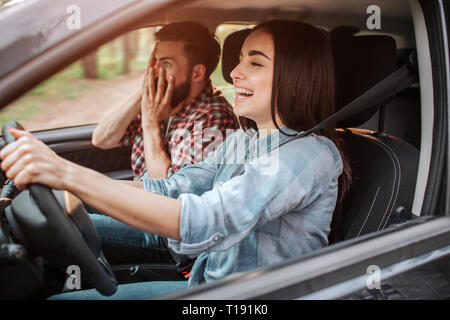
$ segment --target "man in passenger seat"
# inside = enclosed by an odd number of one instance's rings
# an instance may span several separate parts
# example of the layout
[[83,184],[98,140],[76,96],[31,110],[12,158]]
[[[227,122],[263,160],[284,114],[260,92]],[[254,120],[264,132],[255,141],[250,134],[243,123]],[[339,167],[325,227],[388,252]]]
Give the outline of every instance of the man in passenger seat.
[[[135,181],[141,180],[144,175],[153,178],[168,178],[184,166],[201,161],[206,153],[213,150],[220,141],[207,136],[209,132],[215,132],[225,138],[227,129],[233,131],[239,127],[237,119],[229,104],[221,93],[213,88],[210,77],[220,59],[220,45],[206,27],[196,22],[169,23],[155,34],[156,44],[140,86],[132,96],[123,104],[114,109],[101,120],[95,130],[92,139],[93,145],[102,148],[132,145],[131,163]],[[106,257],[113,263],[144,261],[153,262],[166,262],[170,259],[163,238],[137,230],[105,215],[92,213],[91,217],[98,231]],[[142,102],[145,80],[149,80],[150,92],[149,101]]]
[[[208,130],[218,130],[225,137],[227,129],[237,129],[239,125],[231,107],[222,94],[212,87],[210,76],[217,65],[220,55],[220,45],[203,25],[193,22],[180,22],[166,25],[155,34],[157,43],[149,61],[149,67],[145,75],[154,79],[154,94],[151,104],[146,109],[141,108],[144,78],[141,85],[129,99],[114,109],[101,120],[93,133],[92,142],[95,146],[106,149],[119,146],[132,145],[131,163],[135,180],[139,180],[146,172],[150,178],[167,178],[185,165],[194,163],[201,159],[205,148],[211,143],[213,139],[204,139],[199,147],[191,150],[194,135],[204,134]],[[173,85],[173,90],[165,101],[161,98],[169,91],[161,92],[161,96],[156,96],[156,85],[166,86]],[[177,129],[182,129],[191,135],[188,139],[180,139]],[[194,132],[195,128],[200,132]]]

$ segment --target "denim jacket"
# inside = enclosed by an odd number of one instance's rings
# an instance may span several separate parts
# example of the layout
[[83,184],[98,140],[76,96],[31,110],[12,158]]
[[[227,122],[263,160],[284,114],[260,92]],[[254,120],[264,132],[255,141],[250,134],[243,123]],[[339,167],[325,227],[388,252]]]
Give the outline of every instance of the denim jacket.
[[[182,204],[179,229],[181,241],[169,239],[169,245],[175,252],[198,256],[190,275],[189,286],[218,279],[230,274],[245,271],[302,255],[327,245],[332,215],[336,203],[338,188],[338,179],[343,167],[339,152],[334,143],[325,137],[314,134],[295,139],[276,130],[261,138],[257,133],[239,129],[218,146],[214,153],[199,163],[184,167],[168,179],[157,179],[143,178],[144,189],[181,200]],[[281,126],[282,131],[288,134],[299,134],[299,132]]]

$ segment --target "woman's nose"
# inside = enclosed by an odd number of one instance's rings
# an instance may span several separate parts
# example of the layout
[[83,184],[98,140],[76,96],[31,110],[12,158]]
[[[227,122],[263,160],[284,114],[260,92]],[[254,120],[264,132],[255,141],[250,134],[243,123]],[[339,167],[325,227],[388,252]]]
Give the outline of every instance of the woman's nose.
[[238,79],[242,79],[244,77],[241,68],[241,63],[237,63],[239,64],[230,72],[230,76],[233,80]]

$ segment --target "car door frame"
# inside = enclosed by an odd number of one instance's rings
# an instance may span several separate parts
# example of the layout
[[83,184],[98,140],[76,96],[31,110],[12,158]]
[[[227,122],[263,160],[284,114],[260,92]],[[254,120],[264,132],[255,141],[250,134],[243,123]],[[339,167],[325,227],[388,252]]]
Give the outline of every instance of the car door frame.
[[261,268],[240,274],[235,274],[214,282],[163,296],[157,299],[220,300],[236,300],[319,299],[339,299],[366,287],[371,276],[370,267],[378,267],[381,283],[393,276],[450,255],[450,217],[421,217],[401,225],[393,226],[388,229],[329,246],[298,259],[293,259],[276,265]]

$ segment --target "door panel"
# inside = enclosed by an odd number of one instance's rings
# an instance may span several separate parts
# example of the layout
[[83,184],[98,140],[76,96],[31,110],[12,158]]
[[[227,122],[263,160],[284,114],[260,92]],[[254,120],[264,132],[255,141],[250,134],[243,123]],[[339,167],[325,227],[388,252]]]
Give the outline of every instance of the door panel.
[[[78,164],[92,169],[105,174],[115,179],[132,180],[133,176],[130,163],[131,147],[120,147],[106,150],[98,148],[92,145],[91,140],[92,134],[96,125],[89,125],[87,126],[81,126],[59,129],[33,132],[33,135],[45,143],[60,156]],[[1,147],[5,144],[2,138]]]

